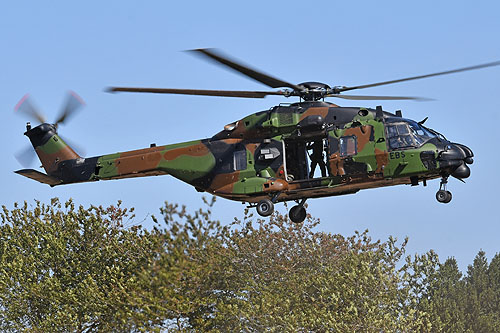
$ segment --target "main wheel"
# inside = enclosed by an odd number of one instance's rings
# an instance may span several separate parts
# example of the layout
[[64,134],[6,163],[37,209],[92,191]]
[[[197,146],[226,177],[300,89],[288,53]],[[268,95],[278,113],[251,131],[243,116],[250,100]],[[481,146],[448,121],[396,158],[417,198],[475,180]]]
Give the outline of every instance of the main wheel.
[[446,191],[447,195],[447,197],[445,203],[449,203],[452,199],[452,193],[450,191]]
[[452,197],[452,196],[451,192],[442,190],[439,190],[436,194],[436,198],[438,202],[443,203],[448,203],[451,201]]
[[257,213],[261,216],[266,217],[272,214],[274,210],[274,205],[272,201],[268,199],[262,199],[257,205]]
[[300,223],[304,221],[306,217],[306,210],[303,206],[297,205],[291,208],[289,212],[289,217],[293,223]]

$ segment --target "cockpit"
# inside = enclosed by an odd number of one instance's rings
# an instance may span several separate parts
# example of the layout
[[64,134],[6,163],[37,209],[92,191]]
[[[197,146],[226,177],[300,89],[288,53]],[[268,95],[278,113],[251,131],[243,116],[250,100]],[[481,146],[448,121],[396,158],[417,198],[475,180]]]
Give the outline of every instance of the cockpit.
[[405,119],[400,121],[386,124],[387,137],[388,139],[390,149],[397,149],[414,148],[419,147],[429,140],[438,136],[438,133],[428,129],[425,127],[414,121]]

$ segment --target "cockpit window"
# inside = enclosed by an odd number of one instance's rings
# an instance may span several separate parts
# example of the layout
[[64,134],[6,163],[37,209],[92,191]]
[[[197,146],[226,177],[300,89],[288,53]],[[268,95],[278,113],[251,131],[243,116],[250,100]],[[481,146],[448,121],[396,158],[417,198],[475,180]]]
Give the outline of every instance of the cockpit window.
[[417,123],[413,122],[409,122],[408,124],[410,125],[410,129],[414,135],[423,138],[427,138],[427,139],[435,137],[436,135],[431,132],[424,127]]
[[396,149],[416,147],[420,146],[430,139],[437,136],[428,130],[424,127],[417,123],[412,121],[404,121],[406,122],[392,123],[387,125],[387,132],[389,143],[390,149]]
[[387,130],[388,136],[389,138],[394,137],[398,135],[397,128],[396,126],[387,126]]
[[396,125],[397,129],[397,130],[399,134],[400,135],[405,135],[409,134],[409,132],[408,128],[406,124],[398,124]]

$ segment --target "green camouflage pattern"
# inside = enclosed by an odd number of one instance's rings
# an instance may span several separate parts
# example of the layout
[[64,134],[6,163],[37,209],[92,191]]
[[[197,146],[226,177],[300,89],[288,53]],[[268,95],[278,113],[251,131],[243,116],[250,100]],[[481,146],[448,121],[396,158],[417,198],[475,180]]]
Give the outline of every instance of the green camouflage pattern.
[[[229,199],[253,203],[265,198],[272,198],[274,202],[354,193],[362,189],[401,184],[416,185],[420,182],[449,175],[466,178],[469,170],[464,160],[472,157],[472,152],[465,146],[451,143],[436,132],[428,129],[420,129],[430,137],[424,142],[400,148],[391,147],[390,139],[397,143],[397,137],[389,137],[388,130],[398,126],[398,132],[418,128],[415,122],[382,110],[350,107],[340,107],[331,103],[312,101],[275,106],[269,110],[256,113],[230,124],[211,138],[86,158],[80,157],[58,136],[54,125],[42,124],[24,133],[29,137],[47,174],[29,169],[15,171],[25,176],[53,186],[73,183],[161,175],[170,175],[193,186],[199,191],[203,191]],[[326,177],[308,178],[310,161],[306,149],[306,144],[320,140],[325,146],[325,162],[328,173]],[[423,139],[414,133],[414,142]]]

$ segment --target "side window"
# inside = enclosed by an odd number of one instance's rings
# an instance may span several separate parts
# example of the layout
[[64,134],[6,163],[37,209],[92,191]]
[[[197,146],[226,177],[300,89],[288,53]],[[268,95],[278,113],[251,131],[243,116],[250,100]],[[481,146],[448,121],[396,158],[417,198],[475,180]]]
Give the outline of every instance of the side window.
[[340,155],[341,157],[354,155],[357,154],[357,137],[353,135],[354,136],[345,136],[340,138],[339,141],[339,147]]
[[235,171],[247,169],[247,156],[246,149],[241,149],[243,150],[237,150],[235,151],[233,156],[234,168]]

